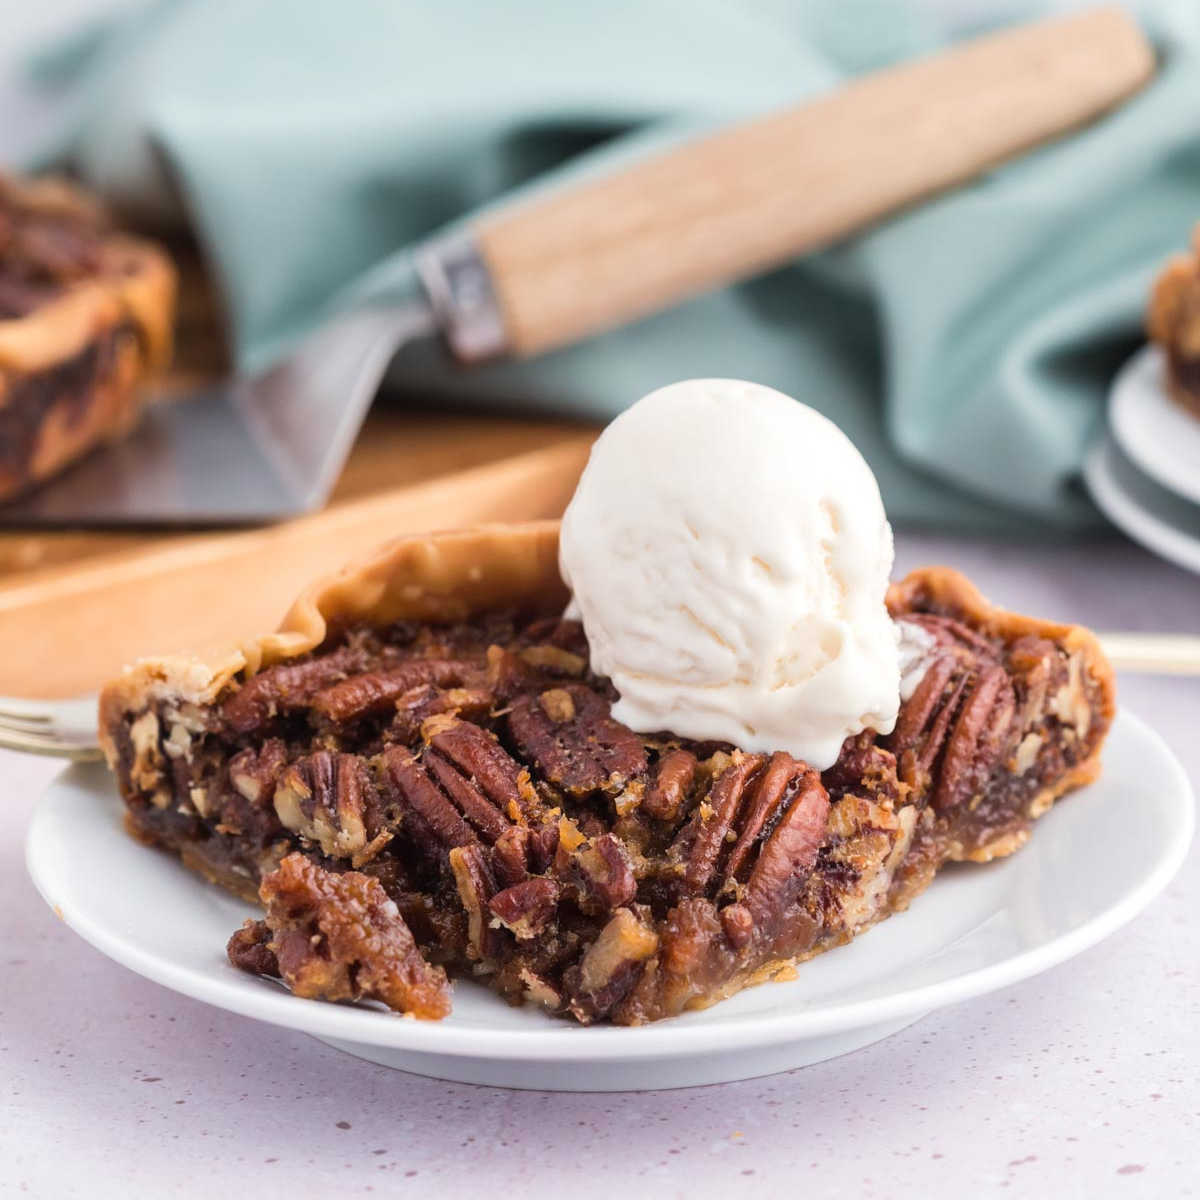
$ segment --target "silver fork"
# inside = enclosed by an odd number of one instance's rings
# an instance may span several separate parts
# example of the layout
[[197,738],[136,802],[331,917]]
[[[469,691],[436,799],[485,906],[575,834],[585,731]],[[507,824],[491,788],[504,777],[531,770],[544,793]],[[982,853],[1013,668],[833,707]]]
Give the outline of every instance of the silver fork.
[[98,743],[97,730],[98,720],[96,695],[90,695],[66,700],[44,701],[0,696],[0,747],[28,753],[66,758],[76,762],[96,761],[103,757]]
[[[0,748],[83,761],[98,761],[102,756],[97,739],[97,696],[89,695],[63,701],[44,701],[0,697]],[[1107,633],[1099,636],[1114,669],[1133,673],[1200,676],[1200,636],[1150,633]]]

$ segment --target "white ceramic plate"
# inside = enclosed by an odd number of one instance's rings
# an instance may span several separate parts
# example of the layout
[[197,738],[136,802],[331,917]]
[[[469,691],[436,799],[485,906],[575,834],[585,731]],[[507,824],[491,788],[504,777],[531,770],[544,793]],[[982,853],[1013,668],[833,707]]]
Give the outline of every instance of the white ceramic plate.
[[1200,504],[1200,421],[1169,398],[1164,382],[1165,360],[1160,347],[1148,345],[1131,358],[1116,376],[1110,393],[1109,421],[1113,436],[1130,461],[1166,489],[1195,504]]
[[1084,464],[1084,479],[1096,504],[1123,532],[1155,553],[1192,571],[1200,572],[1200,506],[1183,499],[1163,488],[1141,472],[1122,452],[1111,435],[1106,435],[1089,452]]
[[857,1048],[902,1028],[933,1009],[988,992],[1038,973],[1088,948],[1139,913],[1166,884],[1181,864],[1193,830],[1193,800],[1183,770],[1157,735],[1129,714],[1121,714],[1111,733],[1102,780],[1065,800],[1039,822],[1036,834],[1023,850],[1001,863],[950,868],[910,908],[852,942],[799,967],[795,981],[762,985],[705,1011],[641,1028],[581,1028],[534,1011],[512,1009],[478,985],[456,983],[453,1014],[441,1023],[418,1022],[365,1006],[335,1005],[297,999],[273,983],[240,973],[226,962],[223,945],[250,909],[188,873],[174,859],[138,845],[123,832],[115,788],[101,767],[71,767],[56,779],[35,812],[27,844],[28,869],[43,896],[79,934],[113,959],[157,982],[228,1010],[306,1032],[373,1061],[440,1078],[515,1087],[600,1091],[673,1087],[734,1080],[786,1070]]

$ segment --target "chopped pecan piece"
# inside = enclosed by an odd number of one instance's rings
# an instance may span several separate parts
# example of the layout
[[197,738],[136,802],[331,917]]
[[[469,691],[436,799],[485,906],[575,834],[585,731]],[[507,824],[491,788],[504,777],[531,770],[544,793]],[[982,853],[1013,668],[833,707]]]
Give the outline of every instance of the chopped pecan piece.
[[743,951],[752,941],[755,926],[753,914],[746,904],[741,902],[735,902],[728,905],[720,911],[721,924],[728,940],[736,951]]
[[564,979],[570,998],[570,1012],[585,1025],[610,1012],[634,986],[646,962],[658,949],[659,939],[652,926],[629,908],[620,908],[611,917],[596,940],[585,952],[578,966],[570,969]]
[[550,617],[534,621],[522,631],[521,638],[522,643],[530,645],[548,645],[567,650],[586,660],[589,655],[589,648],[581,621],[571,619]]
[[604,913],[629,902],[636,896],[637,884],[628,852],[619,840],[610,833],[605,833],[583,842],[570,853],[568,865],[562,874],[577,889],[579,905],[586,911]]
[[409,690],[395,701],[396,712],[391,725],[391,737],[409,744],[417,739],[424,724],[429,718],[441,715],[453,715],[472,721],[484,720],[496,700],[492,691],[483,687],[457,687],[442,689],[425,683]]
[[574,701],[570,692],[562,688],[554,688],[542,692],[538,699],[543,711],[550,720],[557,724],[561,724],[574,719],[576,712]]
[[285,744],[281,739],[271,738],[257,748],[250,747],[234,756],[229,763],[230,782],[238,794],[249,803],[260,807],[272,803],[275,786],[279,775],[286,763],[287,753]]
[[520,940],[527,940],[540,934],[554,914],[558,903],[560,888],[556,881],[547,877],[534,877],[508,887],[492,896],[489,902],[490,913]]
[[517,695],[528,686],[536,676],[535,670],[519,658],[516,653],[498,645],[492,645],[487,649],[486,668],[486,685],[497,697],[508,700]]
[[588,663],[584,656],[554,645],[542,644],[527,646],[519,651],[519,656],[523,662],[539,670],[555,675],[578,677],[583,676]]
[[264,920],[247,920],[230,938],[227,945],[227,955],[232,965],[250,974],[278,978],[280,973],[277,958],[270,946],[272,935],[270,928]]
[[546,779],[575,796],[602,790],[616,792],[646,769],[646,752],[641,740],[628,729],[611,718],[609,703],[589,687],[579,684],[569,684],[558,690],[570,698],[573,708],[572,716],[562,722],[550,717],[536,696],[525,694],[514,699],[508,719],[510,731],[522,754],[533,760]]
[[560,843],[562,831],[560,823],[552,822],[547,824],[530,828],[526,851],[529,871],[536,874],[545,872],[555,860]]
[[423,1019],[441,1019],[450,1011],[450,988],[443,970],[425,961],[398,909],[375,878],[352,871],[339,874],[325,870],[303,856],[293,853],[284,858],[277,869],[263,879],[259,894],[267,910],[266,922],[273,935],[269,945],[277,960],[280,975],[297,996],[330,1000],[378,999],[392,1009]]
[[[264,842],[278,833],[280,827],[273,806],[273,799],[278,778],[286,765],[287,753],[285,744],[279,739],[269,739],[258,748],[250,747],[234,755],[228,762],[228,785],[224,786],[220,778],[197,780],[184,770],[188,777],[187,794],[198,815],[215,820],[220,831],[227,834],[252,837]],[[174,766],[179,769],[184,765],[177,759]]]
[[546,824],[536,826],[516,825],[508,827],[492,846],[491,861],[498,883],[504,888],[525,880],[532,875],[544,874],[555,860],[560,838],[558,823],[552,821]]
[[1013,680],[1019,702],[1019,712],[1016,720],[1019,728],[1030,728],[1042,720],[1045,714],[1049,696],[1058,691],[1067,680],[1067,668],[1054,644],[1047,639],[1027,634],[1008,647],[1007,664],[1013,675]]
[[499,835],[493,845],[491,859],[494,873],[500,886],[507,887],[521,882],[529,878],[531,829],[527,826],[511,825]]
[[896,755],[876,742],[876,732],[868,730],[846,741],[836,763],[822,774],[822,781],[832,800],[851,793],[872,797],[880,801],[901,802],[903,792],[898,775]]

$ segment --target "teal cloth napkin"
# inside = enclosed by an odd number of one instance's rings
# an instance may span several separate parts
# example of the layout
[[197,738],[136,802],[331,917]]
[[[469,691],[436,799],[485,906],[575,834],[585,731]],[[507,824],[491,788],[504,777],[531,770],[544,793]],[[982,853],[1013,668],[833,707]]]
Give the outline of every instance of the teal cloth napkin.
[[[115,203],[155,220],[189,220],[216,268],[242,366],[263,366],[330,308],[365,294],[402,293],[414,286],[408,252],[418,240],[529,185],[550,186],[716,124],[799,100],[853,73],[932,48],[945,38],[925,9],[884,0],[607,0],[602,7],[537,0],[340,0],[175,0],[78,37],[37,63],[37,80],[63,98],[67,115],[40,162],[68,162]],[[843,427],[873,464],[893,520],[971,529],[1078,531],[1100,521],[1076,482],[1084,447],[1097,429],[1111,372],[1135,346],[1152,271],[1200,219],[1200,6],[1193,0],[1165,0],[1140,7],[1163,60],[1155,82],[1101,122],[871,230],[852,242],[535,361],[456,371],[437,353],[402,354],[391,370],[393,384],[438,400],[608,418],[656,386],[685,376],[734,375],[773,385],[815,406]]]

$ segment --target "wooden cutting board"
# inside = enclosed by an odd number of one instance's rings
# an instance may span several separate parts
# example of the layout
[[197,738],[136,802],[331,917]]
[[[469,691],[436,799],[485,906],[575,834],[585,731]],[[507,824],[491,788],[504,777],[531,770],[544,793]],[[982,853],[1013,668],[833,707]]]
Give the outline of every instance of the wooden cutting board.
[[560,514],[573,490],[595,431],[547,422],[380,411],[368,421],[332,503],[322,512],[276,525],[245,530],[174,533],[13,532],[0,535],[0,694],[46,697],[68,696],[94,690],[139,656],[168,652],[218,653],[243,639],[273,628],[302,587],[397,534],[497,520],[516,520]]

